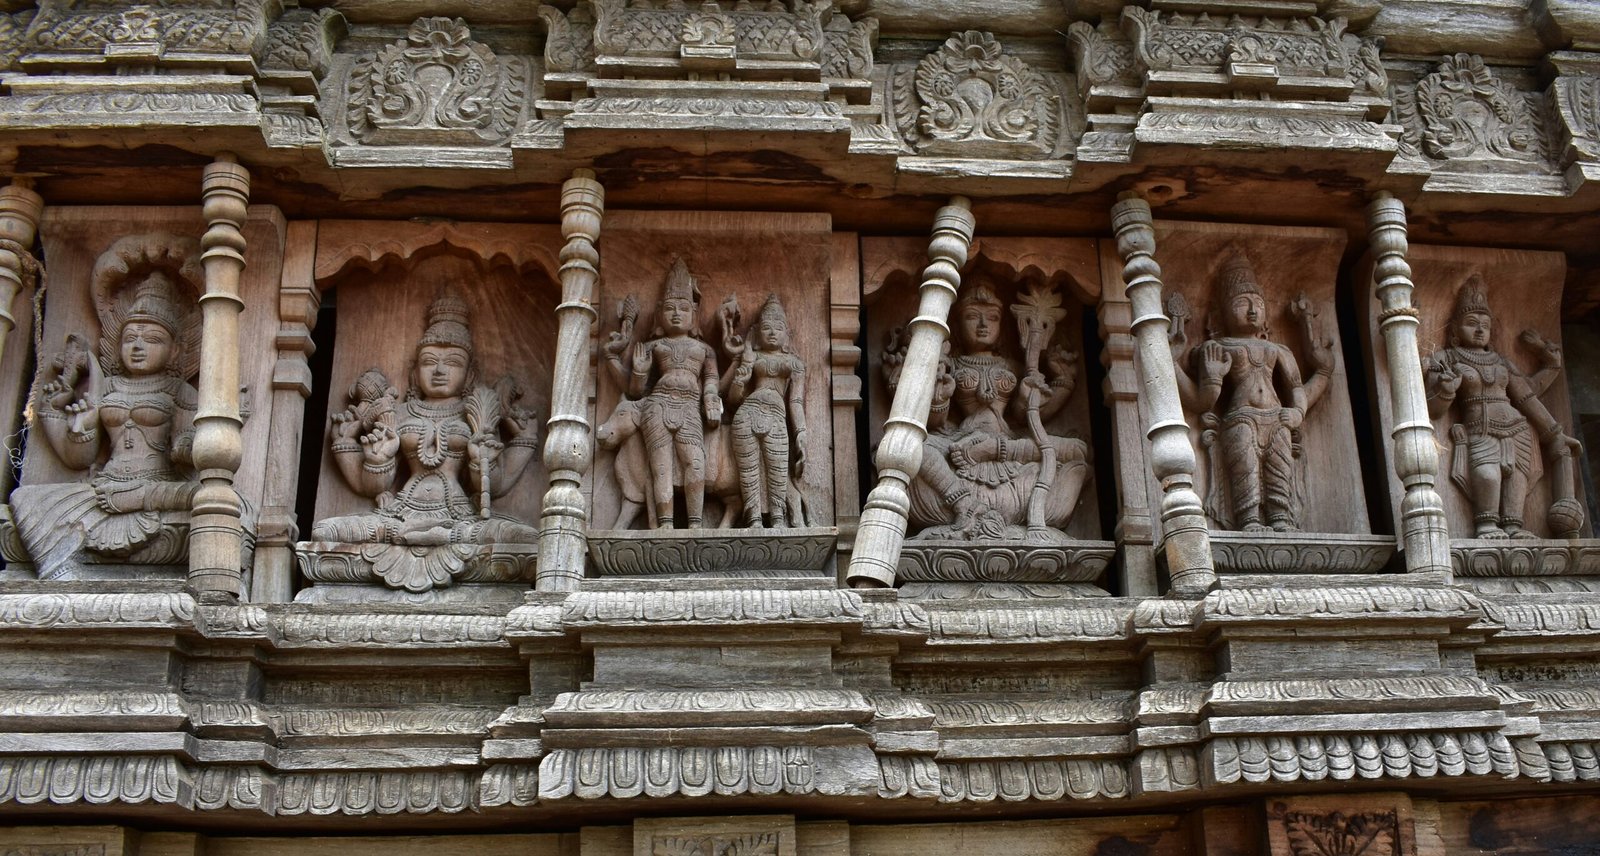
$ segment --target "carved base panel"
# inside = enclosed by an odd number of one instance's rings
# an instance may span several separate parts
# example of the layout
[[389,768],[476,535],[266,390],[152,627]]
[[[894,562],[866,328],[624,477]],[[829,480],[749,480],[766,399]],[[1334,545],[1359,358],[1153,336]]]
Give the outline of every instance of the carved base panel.
[[295,597],[295,603],[322,604],[363,604],[390,603],[429,606],[443,606],[463,604],[521,604],[531,583],[502,584],[469,583],[419,592],[377,586],[373,584],[324,583],[300,590]]
[[810,576],[831,578],[830,562],[837,543],[836,527],[810,527],[778,530],[662,530],[646,531],[616,530],[591,532],[588,541],[594,574],[604,577],[706,577],[751,578]]
[[1213,531],[1210,535],[1214,563],[1219,573],[1318,574],[1376,574],[1386,566],[1396,550],[1396,542],[1392,536],[1291,532],[1247,532]]
[[907,600],[1025,600],[1100,597],[1110,597],[1109,593],[1091,583],[929,582],[911,582],[898,587],[901,597]]
[[[537,549],[534,545],[506,544],[486,545],[464,558],[444,553],[453,549],[450,545],[427,547],[306,541],[296,543],[295,553],[302,576],[313,585],[334,584],[344,587],[359,587],[371,594],[376,590],[402,594],[402,590],[386,582],[382,569],[398,561],[429,567],[438,566],[435,572],[397,576],[409,580],[403,593],[409,595],[434,593],[461,584],[510,585],[521,590],[535,580]],[[342,602],[333,595],[316,595],[302,591],[297,600],[312,602]],[[432,583],[424,585],[424,577]]]
[[980,542],[949,539],[910,540],[903,548],[897,571],[897,578],[906,582],[975,583],[1091,583],[1099,578],[1115,555],[1115,544],[1102,541],[1066,541],[1054,544],[1019,540],[988,540]]
[[1567,577],[1600,575],[1600,539],[1560,540],[1452,539],[1451,544],[1452,563],[1455,574],[1467,577]]

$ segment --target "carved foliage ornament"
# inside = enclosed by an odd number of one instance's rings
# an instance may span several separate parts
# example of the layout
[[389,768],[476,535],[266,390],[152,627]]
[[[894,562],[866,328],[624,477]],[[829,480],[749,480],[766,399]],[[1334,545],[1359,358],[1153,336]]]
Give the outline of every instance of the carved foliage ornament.
[[1347,22],[1342,18],[1324,19],[1310,16],[1289,18],[1230,16],[1225,18],[1154,11],[1132,6],[1123,9],[1122,20],[1141,62],[1155,71],[1195,71],[1220,72],[1228,63],[1272,63],[1283,73],[1344,78],[1351,63],[1342,39]]
[[1408,126],[1402,149],[1440,160],[1506,160],[1536,162],[1543,160],[1542,133],[1537,113],[1529,105],[1528,96],[1497,76],[1479,56],[1462,53],[1448,58],[1432,73],[1423,78],[1415,88],[1414,103],[1398,105],[1401,119]]
[[1068,38],[1073,50],[1076,70],[1081,84],[1140,86],[1142,82],[1136,68],[1138,64],[1132,46],[1110,22],[1103,22],[1097,27],[1081,21],[1072,24],[1068,30]]
[[905,142],[920,154],[1033,159],[1049,158],[1056,147],[1062,128],[1061,100],[1048,79],[1019,59],[1004,53],[998,40],[988,32],[968,31],[951,36],[940,49],[923,58],[916,68],[900,72],[894,83],[896,124]]
[[1565,122],[1573,144],[1580,154],[1589,158],[1600,157],[1600,78],[1581,76],[1563,77],[1558,79],[1554,88],[1556,105]]
[[747,8],[752,4],[742,3],[733,11],[724,11],[718,2],[701,2],[696,9],[685,3],[667,4],[667,8],[630,6],[623,0],[593,0],[595,52],[603,56],[638,58],[652,56],[677,58],[685,49],[712,43],[734,47],[739,55],[762,59],[818,62],[823,46],[823,24],[832,13],[831,1],[797,0],[762,4],[765,8]]
[[269,28],[267,44],[262,53],[261,62],[263,68],[310,72],[320,79],[327,71],[331,63],[333,46],[345,28],[343,17],[333,9],[289,9]]
[[752,834],[743,835],[694,837],[678,836],[665,836],[656,838],[652,843],[651,856],[779,856],[779,839],[776,833]]
[[264,43],[268,23],[281,7],[279,0],[238,0],[231,2],[208,0],[149,2],[122,8],[120,3],[46,0],[29,28],[27,52],[100,54],[110,48],[148,47],[140,56],[159,55],[165,52],[224,54],[256,54]]
[[1325,814],[1300,811],[1284,812],[1283,821],[1291,852],[1296,856],[1398,856],[1400,835],[1398,815],[1394,810],[1345,814],[1337,811]]
[[488,46],[472,39],[470,30],[462,18],[430,17],[414,21],[406,38],[362,59],[354,66],[349,79],[348,123],[351,132],[359,141],[377,145],[451,142],[468,144],[503,143],[515,130],[526,95],[526,69],[518,59],[497,57]]

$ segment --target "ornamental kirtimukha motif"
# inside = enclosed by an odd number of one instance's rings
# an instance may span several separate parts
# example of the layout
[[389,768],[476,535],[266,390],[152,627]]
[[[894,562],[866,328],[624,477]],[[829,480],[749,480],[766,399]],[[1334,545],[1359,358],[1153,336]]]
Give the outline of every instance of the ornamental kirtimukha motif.
[[1524,94],[1493,73],[1480,56],[1461,53],[1445,59],[1435,72],[1423,78],[1415,88],[1415,113],[1406,142],[1421,149],[1427,156],[1442,160],[1492,160],[1539,161],[1543,156],[1540,125]]
[[998,40],[989,32],[967,31],[951,36],[940,49],[924,57],[919,64],[896,75],[893,85],[895,123],[905,143],[919,154],[1030,160],[1050,157],[1057,146],[1063,123],[1061,99],[1047,78],[1016,57],[1004,53]]
[[360,142],[377,145],[440,144],[495,144],[503,142],[515,131],[526,95],[526,70],[520,59],[499,57],[486,45],[473,39],[464,19],[434,17],[417,19],[405,38],[359,60],[351,72],[348,85],[347,119],[351,134]]

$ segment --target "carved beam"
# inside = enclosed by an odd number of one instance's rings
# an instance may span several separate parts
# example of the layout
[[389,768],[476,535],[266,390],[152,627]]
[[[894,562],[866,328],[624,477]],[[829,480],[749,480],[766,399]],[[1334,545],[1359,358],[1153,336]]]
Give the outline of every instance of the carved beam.
[[206,289],[199,300],[202,314],[202,352],[192,460],[202,482],[193,500],[190,540],[189,583],[198,593],[217,592],[237,597],[242,587],[241,557],[243,540],[242,503],[232,481],[242,459],[239,316],[244,307],[239,291],[246,244],[241,228],[248,209],[249,173],[231,154],[221,153],[202,173],[203,213],[208,228],[201,240]]
[[1412,301],[1414,286],[1406,257],[1408,250],[1406,210],[1402,202],[1386,191],[1379,192],[1366,210],[1374,261],[1373,273],[1374,291],[1382,306],[1377,324],[1386,352],[1393,419],[1394,467],[1404,489],[1401,513],[1403,553],[1408,572],[1452,573],[1448,527],[1441,497],[1435,486],[1439,467],[1437,444],[1428,412],[1418,340],[1419,317]]
[[936,214],[928,251],[930,261],[924,270],[918,315],[909,324],[910,337],[901,375],[875,458],[879,476],[863,510],[847,576],[848,585],[864,588],[892,586],[907,527],[910,508],[909,484],[920,468],[929,414],[942,351],[949,337],[948,316],[960,285],[960,269],[967,259],[976,225],[968,199],[957,195]]
[[592,463],[592,427],[585,414],[589,388],[589,342],[597,315],[592,304],[599,257],[594,243],[599,237],[604,205],[604,190],[591,170],[580,169],[562,186],[562,232],[567,241],[561,252],[562,303],[556,308],[558,327],[551,408],[543,460],[549,475],[549,486],[543,500],[535,587],[540,591],[575,591],[584,573],[588,513],[580,482]]
[[15,319],[11,311],[12,304],[18,294],[26,290],[27,281],[37,275],[38,263],[31,251],[43,205],[43,198],[16,179],[12,184],[0,189],[0,350],[4,349],[10,331],[15,328]]
[[1172,355],[1168,344],[1169,320],[1163,311],[1161,271],[1153,256],[1156,246],[1150,204],[1133,192],[1125,192],[1111,208],[1118,253],[1122,259],[1125,290],[1133,317],[1129,326],[1136,343],[1136,371],[1145,399],[1144,417],[1153,471],[1162,486],[1161,514],[1163,547],[1166,555],[1171,595],[1200,596],[1217,585],[1204,510],[1193,483],[1197,460],[1182,411]]

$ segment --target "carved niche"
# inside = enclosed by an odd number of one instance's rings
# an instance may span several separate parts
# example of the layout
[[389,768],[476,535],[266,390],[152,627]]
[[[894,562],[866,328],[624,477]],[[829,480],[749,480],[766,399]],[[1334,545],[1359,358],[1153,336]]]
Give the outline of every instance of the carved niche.
[[953,35],[913,67],[895,68],[890,81],[892,122],[906,145],[917,154],[1021,160],[1037,160],[1061,156],[1067,122],[1058,76],[1044,74],[1017,57],[1006,53],[994,34],[970,30]]
[[[935,383],[921,465],[911,485],[910,528],[896,575],[914,597],[1010,597],[1031,594],[1104,594],[1094,586],[1115,551],[1101,536],[1089,410],[1090,383],[1084,366],[1082,335],[1084,307],[1098,300],[1099,277],[1093,242],[1069,240],[983,238],[975,245],[950,317],[951,338]],[[905,356],[906,327],[917,310],[919,274],[926,261],[926,244],[915,240],[878,238],[864,241],[872,441],[879,441]]]
[[1196,486],[1211,526],[1214,556],[1219,572],[1370,573],[1382,568],[1394,551],[1394,538],[1372,535],[1360,470],[1350,463],[1359,460],[1333,299],[1345,236],[1337,230],[1158,222],[1158,258],[1169,286],[1166,302],[1181,399],[1198,459]]
[[539,501],[546,478],[540,456],[540,426],[548,414],[554,355],[558,227],[486,224],[408,224],[323,221],[318,228],[315,279],[323,290],[335,289],[338,311],[322,460],[311,539],[295,545],[301,574],[312,585],[295,599],[310,602],[477,602],[518,599],[535,577]]
[[845,385],[854,365],[853,327],[830,320],[839,316],[829,294],[853,295],[853,264],[834,264],[835,244],[823,215],[675,215],[621,212],[608,215],[602,265],[595,429],[598,451],[592,488],[590,553],[595,571],[604,577],[675,573],[756,576],[820,575],[829,569],[837,543],[835,520],[856,515],[854,490],[847,495],[835,485],[842,453],[854,468],[852,398]]
[[346,122],[351,136],[368,145],[497,145],[505,143],[516,130],[528,97],[528,70],[522,58],[497,55],[489,46],[475,39],[463,18],[428,17],[415,20],[406,37],[355,61],[347,82]]
[[[205,230],[197,209],[57,207],[46,212],[39,233],[48,258],[42,333],[31,403],[34,415],[19,484],[0,517],[0,552],[7,561],[5,576],[13,579],[76,580],[182,579],[187,575],[189,511],[197,480],[190,458],[201,361],[198,299],[205,291],[198,236]],[[273,209],[253,208],[245,226],[247,268],[240,285],[242,298],[254,305],[275,305],[283,248],[283,224]],[[246,349],[240,368],[245,416],[242,440],[247,451],[267,446],[274,352]],[[234,482],[245,505],[245,569],[252,567],[255,526],[268,468],[279,463],[247,452]],[[261,312],[241,318],[241,341],[271,341],[278,325],[273,313]]]
[[[1583,485],[1577,474],[1577,447],[1561,354],[1560,301],[1555,297],[1566,277],[1565,257],[1559,253],[1432,246],[1410,247],[1425,393],[1439,451],[1439,469],[1435,485],[1444,502],[1456,573],[1471,578],[1543,577],[1565,585],[1593,587],[1600,572],[1600,544],[1592,540],[1593,522],[1586,519]],[[1397,518],[1403,492],[1390,464],[1389,493]],[[1382,383],[1390,370],[1381,347],[1370,354]],[[1378,396],[1385,437],[1392,426],[1392,410],[1386,396]],[[1551,288],[1550,299],[1528,299],[1533,283]],[[1374,325],[1378,313],[1374,297],[1368,311]]]

